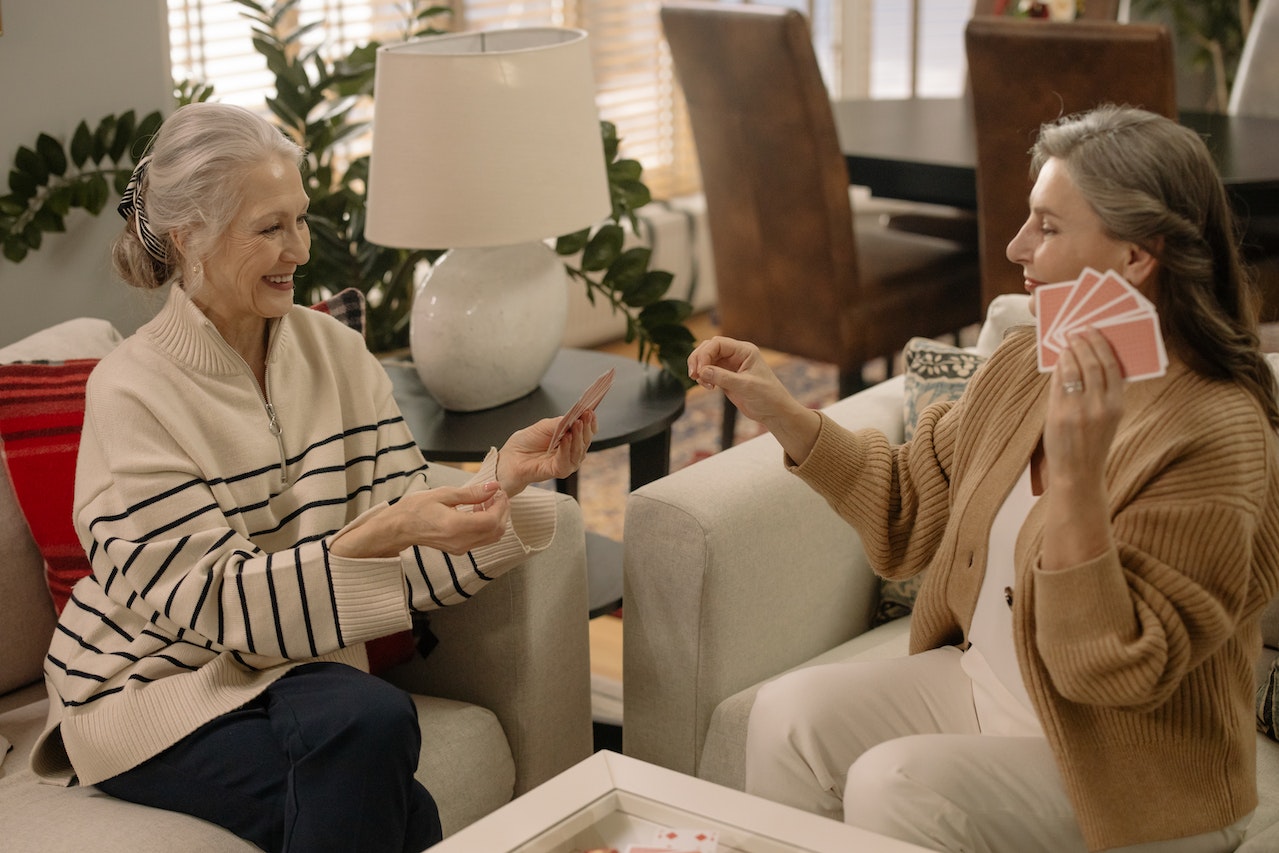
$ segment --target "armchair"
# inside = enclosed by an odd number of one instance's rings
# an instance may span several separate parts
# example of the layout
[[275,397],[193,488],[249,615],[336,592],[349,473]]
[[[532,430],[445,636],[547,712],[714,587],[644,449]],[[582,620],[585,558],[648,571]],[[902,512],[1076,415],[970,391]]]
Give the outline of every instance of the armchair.
[[[855,534],[812,490],[783,468],[781,447],[767,433],[633,491],[626,506],[624,573],[624,753],[733,788],[743,788],[746,726],[756,693],[763,683],[791,669],[841,660],[893,657],[907,655],[910,616],[872,627],[880,587]],[[845,427],[881,429],[893,441],[902,441],[906,376],[897,376],[829,406],[825,412]],[[1279,743],[1257,734],[1258,785],[1261,803],[1250,826],[1243,851],[1279,850]],[[1009,324],[1029,321],[1026,296],[1005,294],[992,302],[975,349],[983,355],[993,351]],[[1264,648],[1258,664],[1258,679],[1264,679],[1279,649],[1279,606],[1276,602],[1263,617]]]
[[[446,837],[591,754],[588,613],[584,528],[578,504],[566,495],[557,495],[557,533],[552,544],[463,604],[433,612],[430,624],[440,643],[427,659],[417,657],[382,674],[413,695],[425,744],[416,775],[436,797]],[[229,852],[257,849],[225,830],[194,818],[116,800],[90,787],[63,788],[39,783],[28,766],[29,753],[46,720],[48,697],[40,674],[55,620],[43,558],[15,496],[5,464],[0,468],[0,643],[0,848],[18,850],[168,851],[175,849]],[[120,339],[104,321],[73,320],[6,348],[0,361],[100,357]],[[434,464],[430,476],[441,484],[465,481],[468,473]]]

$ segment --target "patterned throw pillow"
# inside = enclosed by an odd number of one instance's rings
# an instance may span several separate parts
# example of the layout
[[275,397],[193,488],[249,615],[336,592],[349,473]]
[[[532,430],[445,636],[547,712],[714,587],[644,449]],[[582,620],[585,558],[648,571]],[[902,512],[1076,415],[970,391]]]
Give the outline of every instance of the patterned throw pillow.
[[[75,465],[84,416],[86,382],[98,359],[79,359],[62,362],[23,362],[0,365],[0,450],[19,505],[44,560],[46,580],[56,611],[61,614],[75,583],[92,570],[72,524]],[[415,648],[412,632],[406,631],[367,643],[371,671],[376,673],[411,658]],[[312,307],[331,315],[362,333],[364,328],[364,295],[352,287]]]
[[[912,338],[903,349],[905,395],[903,411],[904,437],[908,441],[913,437],[920,413],[935,403],[956,400],[961,396],[968,382],[986,359],[976,353],[923,338]],[[881,580],[880,597],[874,621],[877,625],[910,614],[923,577],[921,574],[905,580]]]
[[1279,657],[1272,664],[1267,678],[1258,686],[1256,694],[1256,729],[1275,741],[1279,741]]

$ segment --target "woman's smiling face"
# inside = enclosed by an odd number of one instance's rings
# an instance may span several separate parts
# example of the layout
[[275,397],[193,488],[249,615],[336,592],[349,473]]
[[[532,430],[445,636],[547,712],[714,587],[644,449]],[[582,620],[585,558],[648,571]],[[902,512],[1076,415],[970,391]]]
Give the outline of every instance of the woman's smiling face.
[[310,236],[306,213],[309,203],[297,166],[282,158],[273,158],[254,169],[246,177],[240,207],[212,255],[203,261],[203,283],[193,295],[193,299],[226,337],[227,329],[283,316],[293,305],[293,277],[297,268],[309,259]]

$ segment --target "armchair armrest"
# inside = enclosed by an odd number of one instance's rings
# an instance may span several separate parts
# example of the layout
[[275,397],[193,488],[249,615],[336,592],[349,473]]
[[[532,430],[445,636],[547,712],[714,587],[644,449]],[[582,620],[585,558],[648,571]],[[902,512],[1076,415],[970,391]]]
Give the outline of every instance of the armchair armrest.
[[[783,469],[781,447],[767,434],[646,485],[630,495],[626,510],[624,545],[624,750],[626,754],[689,774],[696,774],[712,711],[728,696],[815,656],[867,630],[878,598],[878,586],[855,532],[799,479]],[[883,429],[895,442],[901,440],[903,379],[897,377],[832,405],[827,412],[846,427]]]
[[[557,495],[557,529],[552,545],[493,582],[466,603],[431,612],[430,624],[440,643],[425,660],[419,657],[386,673],[388,680],[411,692],[469,702],[494,711],[506,735],[516,766],[515,795],[521,794],[592,754],[587,582],[584,527],[579,505],[567,495]],[[432,477],[443,482],[465,482],[467,474],[435,464]]]

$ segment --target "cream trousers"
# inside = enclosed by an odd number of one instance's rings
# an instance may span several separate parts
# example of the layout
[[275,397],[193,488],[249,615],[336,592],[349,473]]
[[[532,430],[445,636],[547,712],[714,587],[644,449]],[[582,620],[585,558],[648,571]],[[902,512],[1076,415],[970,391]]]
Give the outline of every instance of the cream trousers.
[[[760,689],[749,719],[746,752],[746,791],[935,850],[1001,853],[1083,853],[1087,850],[1046,739],[982,734],[974,707],[972,685],[960,662],[963,653],[952,646],[904,658],[813,666],[784,675]],[[1242,840],[1247,818],[1225,829],[1193,837],[1119,848],[1126,853],[1215,853],[1234,850]]]

